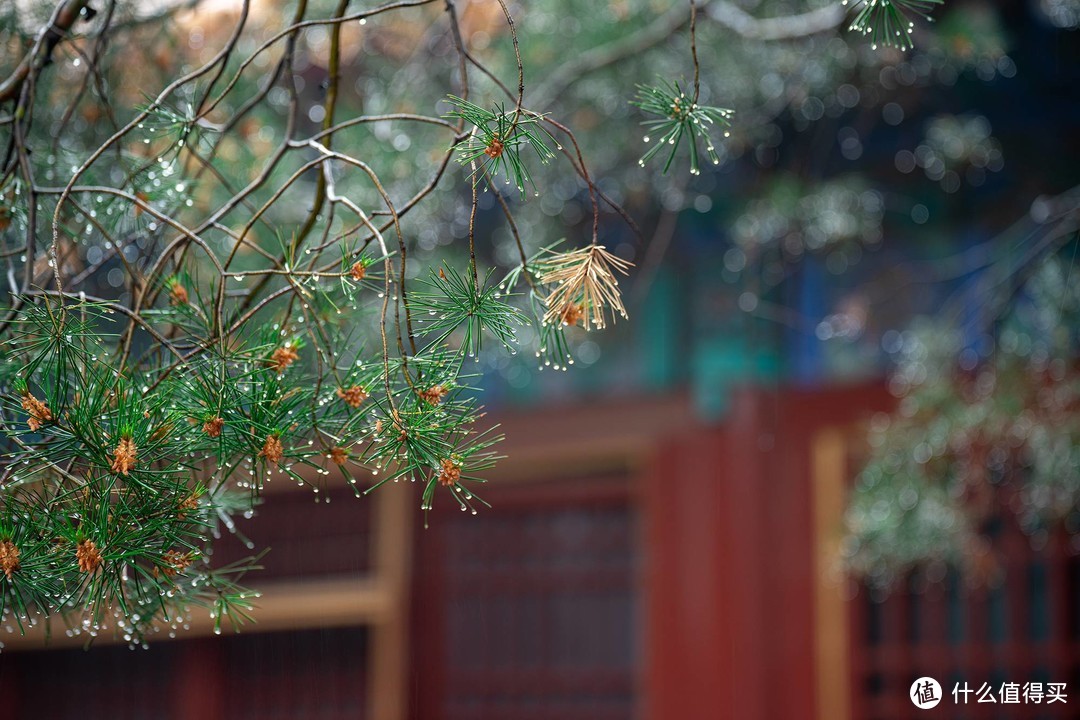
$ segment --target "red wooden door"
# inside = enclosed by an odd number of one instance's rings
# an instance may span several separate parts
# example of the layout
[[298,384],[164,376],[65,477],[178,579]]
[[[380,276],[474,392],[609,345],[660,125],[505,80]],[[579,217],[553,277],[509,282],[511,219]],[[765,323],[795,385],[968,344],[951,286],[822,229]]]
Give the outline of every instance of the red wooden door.
[[416,716],[428,720],[629,720],[636,717],[637,697],[636,682],[641,655],[638,533],[637,513],[625,477],[595,477],[499,488],[483,494],[496,507],[475,517],[447,507],[432,513],[428,529],[419,529],[415,596],[413,702]]

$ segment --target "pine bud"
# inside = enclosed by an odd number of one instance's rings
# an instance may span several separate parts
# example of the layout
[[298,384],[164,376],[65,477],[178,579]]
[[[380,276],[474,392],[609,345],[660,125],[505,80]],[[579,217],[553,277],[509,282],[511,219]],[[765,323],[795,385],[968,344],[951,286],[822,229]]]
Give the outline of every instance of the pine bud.
[[0,569],[10,581],[13,573],[20,569],[20,551],[11,540],[5,540],[0,543]]
[[270,435],[267,438],[262,449],[258,455],[265,458],[268,462],[277,463],[281,461],[284,455],[284,449],[282,444],[278,435]]
[[[166,576],[171,578],[179,573],[183,573],[186,568],[192,563],[193,557],[190,552],[184,553],[174,550],[170,550],[163,555],[162,559],[161,572]],[[154,573],[158,571],[158,567],[154,567]]]
[[561,319],[563,324],[567,326],[575,326],[579,324],[584,316],[585,311],[583,303],[571,304],[563,308],[561,312]]
[[417,391],[418,396],[424,401],[431,405],[438,405],[446,394],[448,393],[448,389],[442,385],[436,385],[424,390]]
[[111,466],[112,471],[125,476],[135,467],[137,460],[137,448],[132,438],[129,436],[122,438],[113,452],[113,460]]
[[490,158],[493,159],[500,157],[504,150],[504,143],[497,138],[493,136],[488,145],[483,152]]
[[43,423],[53,420],[52,412],[45,403],[39,400],[28,391],[23,394],[22,403],[22,408],[28,412],[28,425],[31,431],[37,431]]
[[284,372],[299,356],[296,350],[290,345],[284,345],[273,352],[269,361],[270,366],[274,368],[276,372],[280,374]]
[[444,459],[440,460],[441,468],[438,478],[438,481],[442,486],[451,487],[459,482],[461,475],[461,466],[450,459]]
[[193,492],[178,504],[178,511],[177,515],[178,519],[182,520],[186,518],[188,512],[198,509],[199,505],[199,493]]
[[224,420],[220,417],[217,416],[204,422],[203,426],[203,430],[206,435],[212,438],[218,438],[222,433],[224,424]]
[[369,396],[362,386],[353,386],[349,388],[338,388],[337,393],[338,397],[345,401],[346,404],[355,409],[359,407]]
[[188,290],[176,280],[171,284],[170,291],[170,304],[176,306],[188,304],[189,300]]
[[76,550],[76,557],[80,571],[87,573],[93,573],[101,566],[103,559],[100,551],[92,540],[83,540],[78,543]]

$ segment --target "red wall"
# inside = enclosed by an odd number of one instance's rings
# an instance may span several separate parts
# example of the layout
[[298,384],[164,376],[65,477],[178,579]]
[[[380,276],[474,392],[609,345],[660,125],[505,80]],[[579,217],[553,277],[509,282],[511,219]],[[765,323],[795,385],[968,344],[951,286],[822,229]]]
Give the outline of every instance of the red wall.
[[743,391],[720,426],[667,440],[659,449],[642,482],[646,550],[647,638],[644,717],[650,720],[693,718],[737,718],[741,720],[812,717],[816,706],[814,680],[814,596],[811,477],[811,444],[819,429],[853,423],[891,405],[887,394],[877,385],[825,391]]

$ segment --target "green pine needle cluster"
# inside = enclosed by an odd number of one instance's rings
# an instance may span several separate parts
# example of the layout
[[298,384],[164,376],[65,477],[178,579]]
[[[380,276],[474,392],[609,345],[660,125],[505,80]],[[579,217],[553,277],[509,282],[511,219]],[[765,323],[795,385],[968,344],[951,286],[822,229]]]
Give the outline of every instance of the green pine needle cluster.
[[541,164],[548,164],[555,156],[547,141],[559,147],[553,136],[542,125],[543,115],[520,109],[507,111],[503,105],[497,103],[491,110],[452,95],[447,99],[454,109],[445,116],[462,119],[473,128],[457,149],[457,162],[471,168],[474,184],[486,179],[491,184],[501,177],[505,184],[514,186],[523,196],[528,186],[535,191],[536,187],[522,152],[531,149]]
[[469,278],[452,268],[441,268],[438,272],[432,271],[428,280],[424,281],[424,289],[413,294],[416,310],[427,313],[427,319],[421,314],[421,323],[426,333],[432,335],[434,344],[441,345],[455,333],[460,334],[460,346],[472,359],[480,355],[484,334],[490,335],[506,349],[512,351],[517,343],[515,328],[527,321],[521,311],[503,301],[499,287],[490,282],[491,271],[482,282],[476,277]]
[[23,309],[3,346],[2,423],[6,455],[20,460],[4,466],[0,499],[0,564],[7,578],[0,585],[0,614],[23,629],[45,617],[60,617],[69,634],[85,634],[89,639],[111,628],[133,645],[165,627],[174,631],[189,620],[191,607],[210,607],[218,629],[224,618],[235,624],[246,621],[255,593],[237,584],[246,572],[256,567],[254,559],[223,568],[209,567],[207,536],[219,517],[252,507],[226,492],[225,479],[234,471],[200,472],[249,442],[220,442],[188,427],[206,415],[186,387],[206,381],[207,362],[157,383],[155,390],[118,372],[105,360],[116,323],[109,309],[90,303],[66,305],[47,302]]
[[198,292],[184,275],[171,276],[163,285],[161,303],[145,317],[163,330],[148,338],[140,333],[127,353],[123,340],[124,318],[111,304],[49,298],[16,311],[0,368],[0,421],[6,458],[0,506],[0,610],[21,625],[59,616],[71,632],[95,635],[113,629],[135,645],[156,632],[182,627],[194,607],[210,607],[217,621],[247,619],[255,593],[237,584],[255,562],[213,569],[211,537],[219,524],[234,528],[233,516],[251,511],[269,481],[319,486],[326,475],[339,473],[360,497],[388,481],[423,482],[421,508],[429,511],[442,490],[465,510],[484,503],[470,489],[497,460],[492,448],[502,437],[479,423],[484,414],[461,368],[465,357],[480,352],[480,336],[489,333],[508,347],[524,315],[498,299],[496,288],[453,272],[431,278],[432,292],[415,294],[417,306],[435,313],[432,323],[417,323],[423,350],[375,361],[336,311],[351,302],[334,278],[306,285],[312,299],[301,318],[247,325],[222,342],[212,341],[214,307],[220,296],[213,287]]
[[[911,37],[914,26],[911,16],[920,17],[928,22],[932,21],[930,14],[935,7],[943,4],[944,0],[856,0],[852,5],[856,10],[856,14],[848,29],[860,33],[870,38],[874,50],[880,45],[894,47],[904,50],[912,48],[913,44]],[[849,0],[843,0],[843,4],[847,5]]]
[[639,85],[637,97],[631,104],[658,118],[642,121],[648,132],[642,140],[652,145],[639,160],[639,165],[643,166],[657,155],[666,151],[667,155],[663,170],[664,175],[668,172],[684,139],[689,149],[690,171],[694,176],[700,174],[700,159],[698,141],[704,142],[706,155],[713,164],[719,164],[720,160],[711,133],[714,125],[722,129],[726,138],[729,134],[728,129],[734,111],[730,109],[700,105],[684,91],[678,82],[672,83],[664,82],[658,86]]

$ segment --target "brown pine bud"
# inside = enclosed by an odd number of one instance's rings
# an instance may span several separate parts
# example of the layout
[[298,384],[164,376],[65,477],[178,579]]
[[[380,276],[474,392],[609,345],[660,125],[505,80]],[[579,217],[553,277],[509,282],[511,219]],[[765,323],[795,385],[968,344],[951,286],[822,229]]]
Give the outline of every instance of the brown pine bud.
[[330,450],[329,457],[332,462],[340,466],[345,464],[348,459],[348,451],[341,447],[334,447]]
[[369,396],[362,386],[353,386],[349,388],[338,388],[336,392],[339,398],[345,401],[346,404],[355,409],[359,407]]
[[366,267],[363,263],[358,261],[352,267],[350,271],[350,276],[354,281],[359,282],[363,280],[366,275]]
[[212,438],[218,438],[222,433],[224,422],[223,418],[217,416],[204,422],[203,426],[203,430],[206,435]]
[[135,467],[137,460],[137,447],[131,437],[123,437],[113,452],[113,460],[111,466],[112,471],[127,476],[131,470]]
[[441,385],[436,385],[424,390],[417,391],[418,396],[424,401],[432,405],[438,405],[444,396],[448,393],[448,389]]
[[103,559],[100,551],[92,540],[83,540],[78,543],[76,550],[76,557],[80,571],[87,573],[93,573],[101,566]]
[[284,449],[282,444],[278,435],[270,435],[267,438],[262,449],[258,455],[265,458],[268,462],[277,463],[281,461],[284,455]]
[[296,350],[290,345],[284,345],[273,352],[269,361],[270,366],[274,368],[277,373],[283,373],[299,356]]
[[460,481],[461,473],[461,466],[450,459],[443,459],[440,461],[441,469],[438,477],[438,481],[442,486],[451,487]]
[[484,151],[485,155],[492,159],[498,158],[504,152],[504,144],[497,137],[493,137]]
[[199,493],[193,493],[180,502],[178,506],[178,512],[177,517],[181,520],[185,519],[188,512],[195,510],[199,507]]
[[28,412],[28,425],[31,431],[37,431],[44,422],[52,421],[53,417],[51,411],[44,402],[40,401],[28,391],[23,395],[22,402],[22,408]]
[[187,289],[177,281],[173,281],[170,287],[170,304],[176,306],[189,304],[189,297]]
[[11,579],[13,573],[20,569],[20,551],[10,539],[0,542],[0,568],[8,579]]
[[[162,559],[161,572],[168,577],[174,577],[176,574],[181,573],[191,564],[194,558],[190,552],[184,553],[174,550],[170,550],[163,555]],[[156,566],[154,569],[155,573],[159,570]]]

